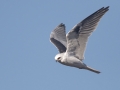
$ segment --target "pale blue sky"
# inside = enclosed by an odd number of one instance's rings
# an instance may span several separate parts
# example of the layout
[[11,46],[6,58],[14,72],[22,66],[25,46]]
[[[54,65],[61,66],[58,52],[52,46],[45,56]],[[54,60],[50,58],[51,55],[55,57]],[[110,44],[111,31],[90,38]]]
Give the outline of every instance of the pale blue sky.
[[[0,3],[0,90],[120,90],[120,31],[120,0],[1,0]],[[85,54],[85,58],[84,62],[88,65],[96,69],[101,71],[102,73],[98,74],[85,70],[81,70],[76,68],[65,66],[55,62],[54,57],[58,52],[56,48],[49,42],[49,36],[51,32],[58,24],[62,23],[66,23],[66,33],[76,24],[103,6],[110,6],[110,10],[105,14],[101,20],[97,29],[92,35],[89,40]]]

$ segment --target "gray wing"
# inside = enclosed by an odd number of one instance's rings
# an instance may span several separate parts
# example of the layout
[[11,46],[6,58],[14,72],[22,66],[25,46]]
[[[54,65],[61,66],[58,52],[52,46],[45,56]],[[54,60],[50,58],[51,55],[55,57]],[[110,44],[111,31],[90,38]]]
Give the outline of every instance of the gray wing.
[[62,23],[56,27],[51,33],[50,36],[50,40],[58,49],[60,53],[62,53],[66,51],[66,47],[67,43],[66,38],[65,25]]
[[95,30],[98,23],[101,18],[109,9],[108,9],[109,7],[104,8],[104,7],[100,9],[86,18],[81,22],[79,23],[75,26],[73,28],[67,35],[67,52],[72,55],[73,55],[79,59],[82,60],[84,59],[84,54],[86,46],[86,45],[88,38],[94,30]]

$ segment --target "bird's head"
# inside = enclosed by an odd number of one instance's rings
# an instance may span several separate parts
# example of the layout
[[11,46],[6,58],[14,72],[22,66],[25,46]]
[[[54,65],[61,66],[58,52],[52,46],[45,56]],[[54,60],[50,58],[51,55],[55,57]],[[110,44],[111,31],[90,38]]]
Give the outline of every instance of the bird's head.
[[57,54],[55,57],[56,62],[61,62],[63,55],[64,54]]

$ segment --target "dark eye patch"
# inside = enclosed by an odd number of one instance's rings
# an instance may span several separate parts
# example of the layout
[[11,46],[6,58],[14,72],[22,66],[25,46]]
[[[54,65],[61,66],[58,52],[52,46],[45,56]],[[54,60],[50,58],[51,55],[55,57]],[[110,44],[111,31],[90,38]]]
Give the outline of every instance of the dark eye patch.
[[58,61],[60,58],[62,57],[58,57]]

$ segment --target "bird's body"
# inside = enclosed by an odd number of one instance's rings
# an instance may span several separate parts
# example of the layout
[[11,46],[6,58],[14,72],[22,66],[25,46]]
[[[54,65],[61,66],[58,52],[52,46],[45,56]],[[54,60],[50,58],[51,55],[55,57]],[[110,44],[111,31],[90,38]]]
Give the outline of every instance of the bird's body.
[[[55,56],[55,60],[56,60],[60,63],[67,66],[76,67],[76,68],[89,70],[97,73],[101,73],[100,72],[96,70],[91,68],[85,64],[80,60],[77,58],[73,56],[75,55],[71,56],[73,55],[69,55],[66,53],[61,53],[63,54],[58,54]],[[62,59],[60,60],[57,59],[58,55],[60,58],[60,55]]]
[[100,19],[109,9],[108,9],[109,7],[104,8],[104,7],[100,9],[86,18],[81,22],[76,25],[66,34],[65,31],[65,25],[62,23],[55,28],[52,32],[50,36],[50,39],[53,44],[57,47],[60,53],[55,56],[55,60],[62,64],[73,67],[76,67],[80,69],[84,69],[92,71],[96,73],[100,73],[100,72],[96,70],[91,68],[85,64],[83,63],[84,55],[86,44],[88,40],[88,38],[94,30],[95,30],[98,23]]
[[[63,58],[59,61],[59,60],[57,61],[60,62],[62,64],[69,66],[81,68],[81,70],[83,66],[84,68],[84,63],[75,57],[73,56],[75,55],[69,55],[69,54],[65,52],[66,53],[62,53],[62,57],[60,58]],[[59,56],[60,56],[60,54],[56,55]]]

